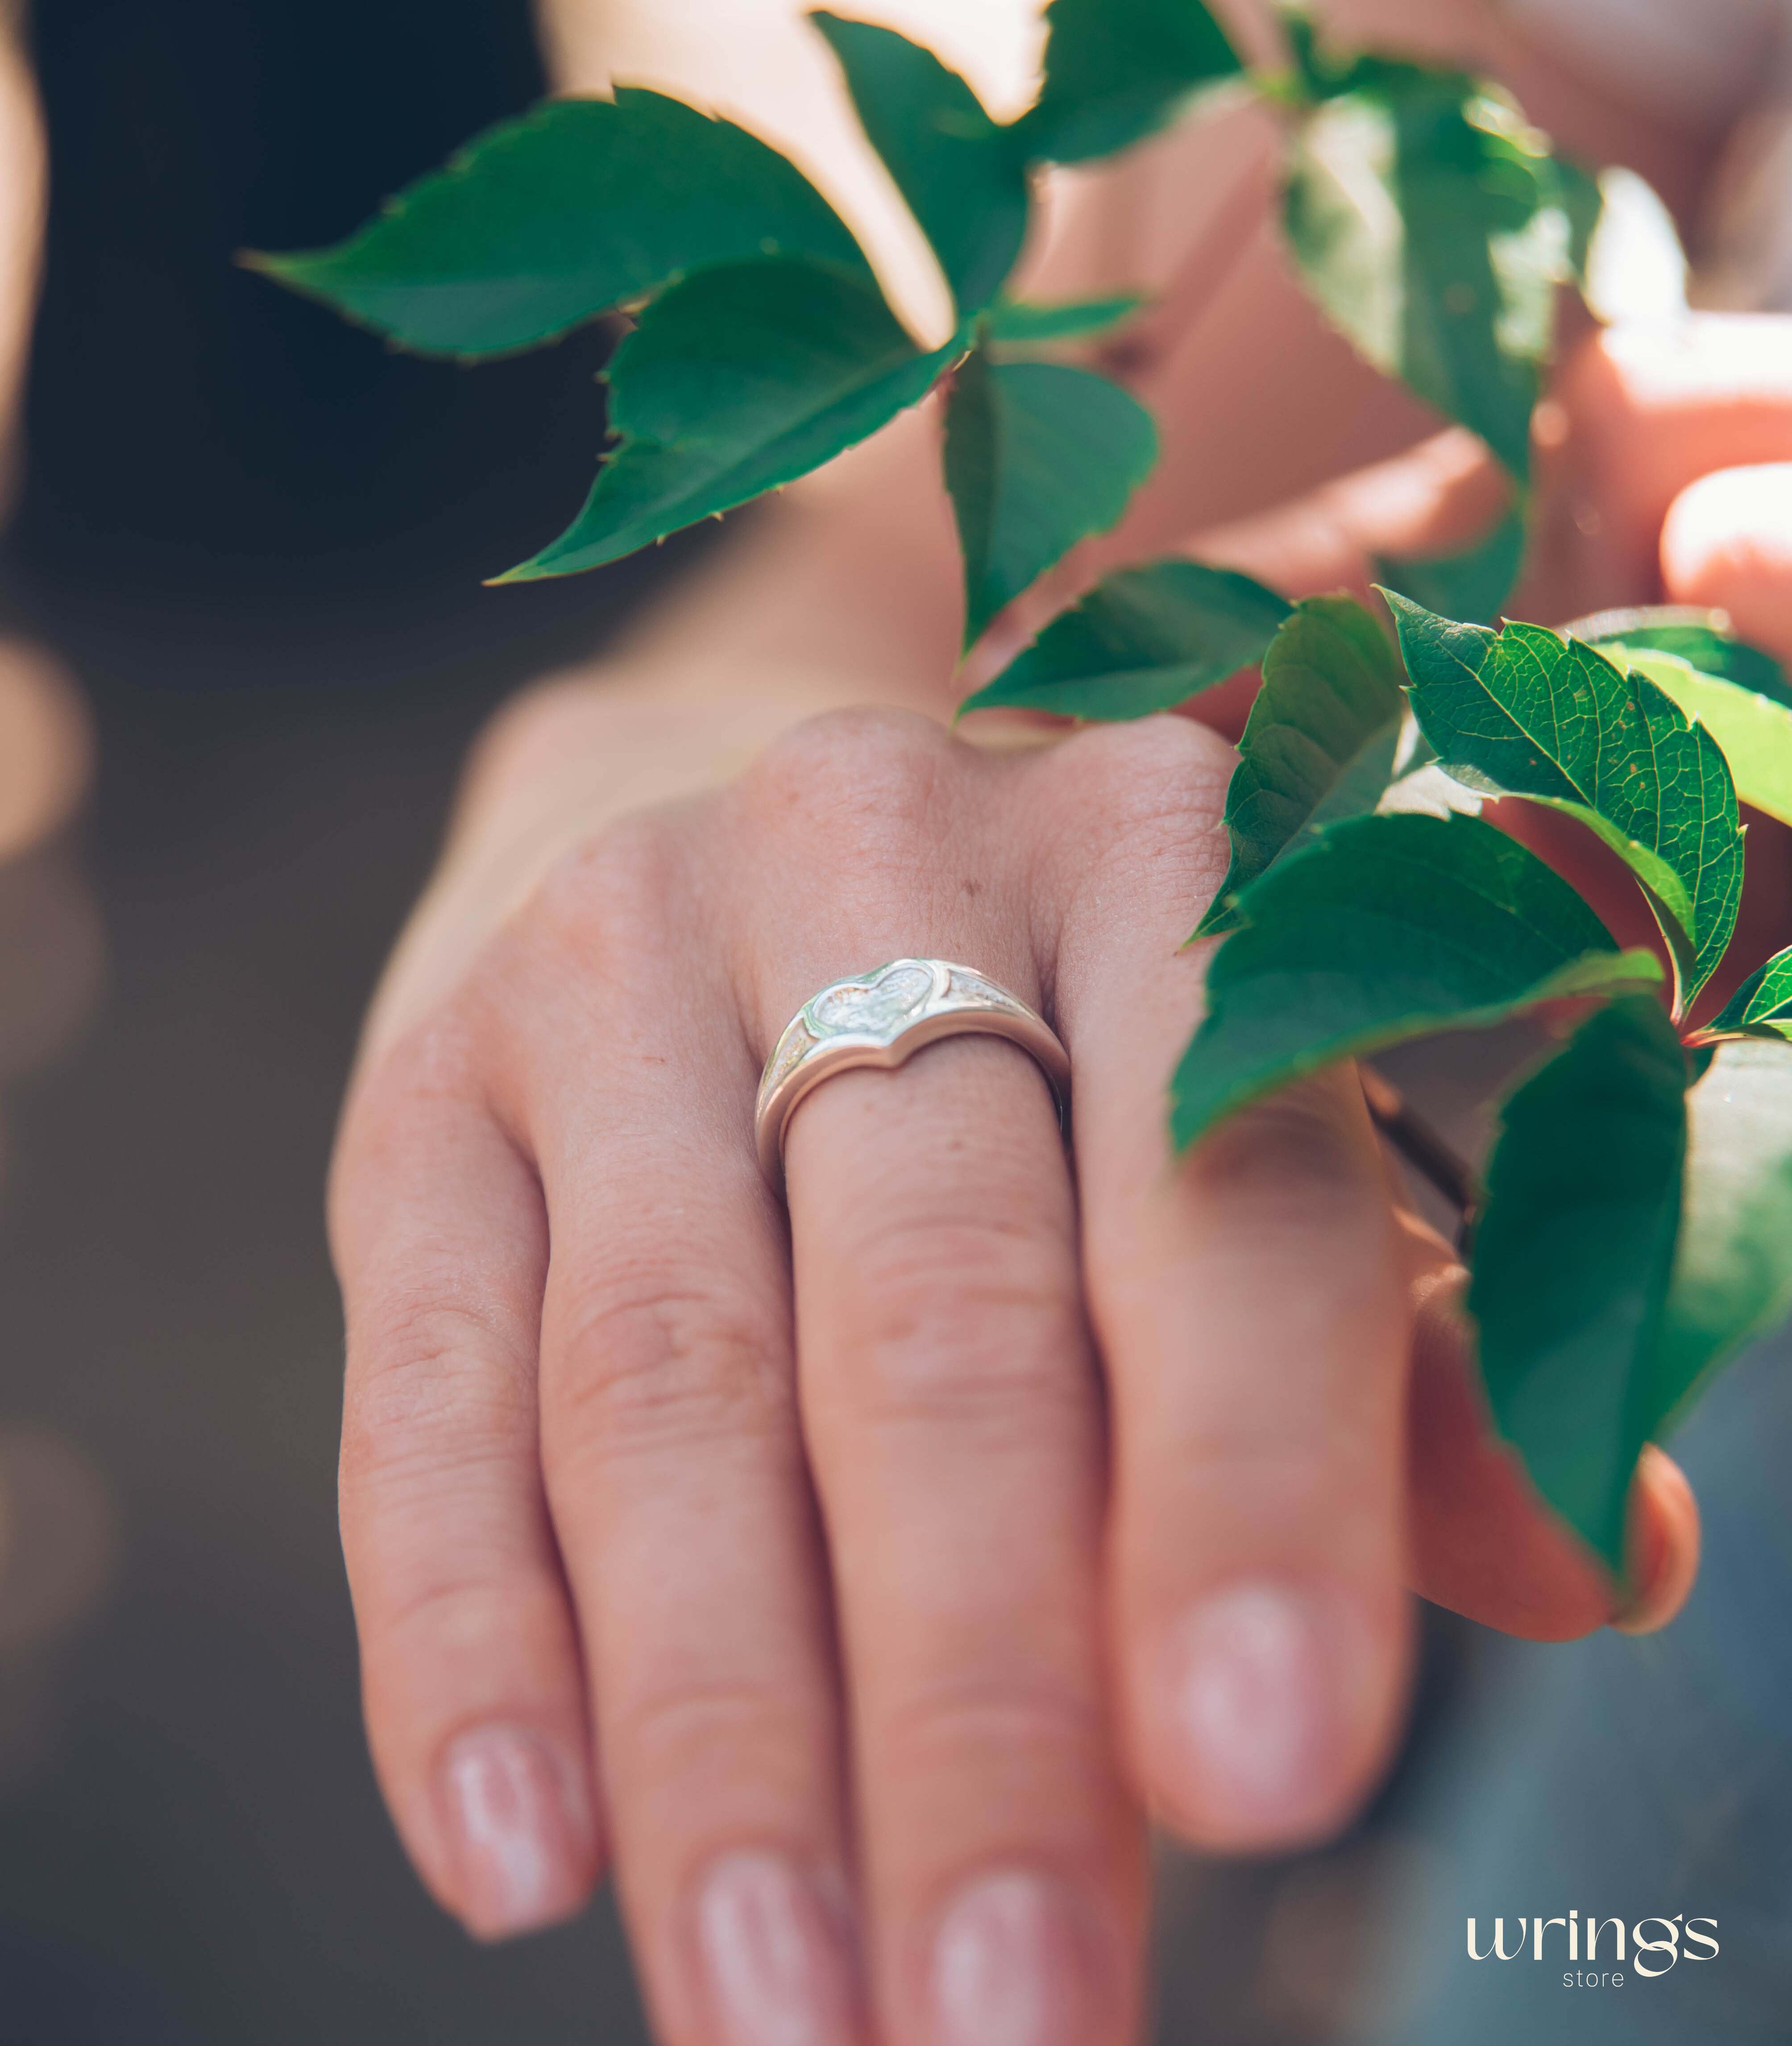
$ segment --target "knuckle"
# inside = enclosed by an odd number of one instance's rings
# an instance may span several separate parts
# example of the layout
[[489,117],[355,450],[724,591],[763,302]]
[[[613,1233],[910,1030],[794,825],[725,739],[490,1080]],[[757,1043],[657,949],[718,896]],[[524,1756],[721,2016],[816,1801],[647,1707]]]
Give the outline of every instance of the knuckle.
[[1099,1700],[1051,1673],[983,1673],[973,1670],[891,1702],[878,1730],[878,1745],[887,1769],[907,1781],[961,1772],[968,1757],[999,1756],[1006,1774],[1022,1770],[1058,1782],[1088,1771],[1107,1738]]
[[400,1297],[360,1311],[350,1324],[342,1446],[342,1471],[346,1480],[395,1480],[412,1466],[435,1470],[485,1462],[534,1423],[533,1345],[510,1313],[492,1303],[454,1299],[426,1272],[413,1273]]
[[910,859],[913,840],[926,826],[947,793],[946,785],[964,749],[936,723],[913,713],[877,707],[828,712],[805,720],[774,739],[742,776],[739,792],[755,824],[816,846],[837,848],[855,862],[880,856]]
[[770,1316],[694,1276],[643,1272],[620,1290],[612,1281],[575,1307],[561,1345],[562,1358],[551,1388],[554,1426],[544,1432],[544,1451],[604,1460],[701,1442],[763,1437],[790,1413],[793,1394],[782,1341]]
[[420,1560],[403,1574],[388,1569],[385,1581],[373,1586],[365,1564],[355,1571],[360,1604],[364,1611],[377,1610],[378,1646],[393,1661],[427,1654],[435,1667],[477,1666],[494,1647],[509,1647],[537,1628],[558,1632],[565,1626],[558,1589],[540,1570],[512,1567],[509,1558],[494,1554],[480,1568],[431,1566]]
[[1063,744],[1049,769],[1056,778],[1052,801],[1039,807],[1060,848],[1071,848],[1079,874],[1105,887],[1121,872],[1131,872],[1149,888],[1173,890],[1180,902],[1211,895],[1223,871],[1226,841],[1219,827],[1236,756],[1231,747],[1191,719],[1169,714],[1082,732]]
[[744,1765],[761,1778],[796,1773],[774,1766],[771,1757],[790,1749],[813,1751],[813,1731],[805,1725],[790,1695],[750,1678],[703,1677],[693,1671],[640,1689],[632,1696],[612,1700],[612,1730],[607,1735],[636,1776],[670,1785],[716,1774],[720,1758],[726,1773],[738,1775]]
[[1058,1402],[1081,1405],[1088,1396],[1074,1260],[1068,1245],[1023,1221],[948,1216],[892,1220],[854,1258],[859,1276],[841,1349],[852,1361],[850,1373],[836,1392],[875,1424],[989,1422],[1011,1435],[1022,1415],[1036,1426]]
[[616,820],[559,858],[544,875],[522,917],[529,939],[553,957],[610,973],[634,960],[656,957],[667,948],[671,922],[668,909],[682,898],[681,878],[686,851],[682,831],[673,816],[649,810]]
[[1340,1217],[1381,1191],[1377,1161],[1336,1079],[1323,1077],[1292,1084],[1230,1117],[1200,1142],[1187,1168],[1205,1194],[1286,1224],[1309,1221],[1334,1228]]

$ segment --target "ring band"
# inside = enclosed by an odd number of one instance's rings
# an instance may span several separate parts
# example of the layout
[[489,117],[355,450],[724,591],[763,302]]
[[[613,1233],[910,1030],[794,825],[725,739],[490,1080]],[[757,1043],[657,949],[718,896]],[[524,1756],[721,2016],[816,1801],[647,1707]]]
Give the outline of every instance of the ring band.
[[1029,1053],[1042,1068],[1052,1088],[1062,1121],[1068,1104],[1069,1056],[1055,1033],[1031,1007],[999,985],[966,966],[936,959],[895,959],[871,972],[829,984],[805,1003],[779,1037],[764,1070],[755,1102],[755,1132],[760,1163],[774,1184],[782,1178],[784,1139],[791,1114],[801,1100],[828,1077],[856,1067],[896,1068],[925,1045],[958,1034],[991,1034],[1007,1039]]

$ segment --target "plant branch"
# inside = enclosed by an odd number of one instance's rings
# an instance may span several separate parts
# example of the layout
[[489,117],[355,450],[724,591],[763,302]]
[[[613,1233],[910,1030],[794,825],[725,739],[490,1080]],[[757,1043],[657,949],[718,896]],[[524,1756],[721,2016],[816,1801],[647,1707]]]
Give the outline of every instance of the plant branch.
[[1432,1126],[1411,1106],[1400,1091],[1368,1064],[1359,1064],[1358,1072],[1365,1104],[1379,1133],[1431,1187],[1455,1208],[1461,1219],[1457,1241],[1458,1249],[1467,1250],[1481,1193],[1475,1172]]

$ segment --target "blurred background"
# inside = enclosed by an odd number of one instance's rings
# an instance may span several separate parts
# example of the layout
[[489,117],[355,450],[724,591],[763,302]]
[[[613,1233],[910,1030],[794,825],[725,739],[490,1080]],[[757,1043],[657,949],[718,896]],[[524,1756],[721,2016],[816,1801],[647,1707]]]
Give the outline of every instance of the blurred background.
[[[366,1763],[333,1504],[341,1330],[322,1238],[320,1191],[335,1110],[371,982],[433,856],[464,747],[492,707],[527,677],[591,654],[684,548],[572,581],[485,591],[479,578],[532,551],[584,493],[601,438],[600,332],[473,374],[403,358],[231,265],[234,251],[333,240],[407,176],[543,88],[527,8],[511,0],[45,0],[33,29],[52,161],[49,257],[31,357],[24,489],[0,551],[0,631],[41,644],[73,680],[56,701],[64,785],[95,778],[72,820],[5,844],[0,901],[0,2046],[454,2046],[497,2039],[629,2046],[644,2039],[621,1940],[606,1902],[574,1928],[503,1950],[477,1949],[428,1903],[399,1855]],[[1710,1563],[1694,1608],[1661,1640],[1524,1650],[1433,1619],[1412,1751],[1365,1824],[1327,1855],[1235,1868],[1165,1858],[1159,2033],[1177,2046],[1500,2045],[1518,2040],[1763,2042],[1792,2038],[1792,1833],[1783,1818],[1792,1681],[1784,1531],[1772,1532],[1789,1375],[1765,1357],[1730,1380],[1682,1449],[1707,1494]],[[1566,1908],[1724,1917],[1724,1996],[1674,1977],[1597,2006],[1462,1960],[1462,1917]]]

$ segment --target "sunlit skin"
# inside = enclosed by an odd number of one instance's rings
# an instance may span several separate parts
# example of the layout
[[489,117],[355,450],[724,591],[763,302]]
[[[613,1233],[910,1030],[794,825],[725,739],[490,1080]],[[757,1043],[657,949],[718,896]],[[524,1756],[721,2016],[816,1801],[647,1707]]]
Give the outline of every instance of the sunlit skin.
[[[1412,1633],[1408,1589],[1533,1639],[1665,1623],[1697,1571],[1697,1509],[1677,1466],[1652,1449],[1637,1475],[1628,1582],[1620,1587],[1546,1515],[1485,1424],[1449,1249],[1397,1206],[1354,1085],[1341,1074],[1242,1119],[1179,1169],[1163,1145],[1162,1083],[1198,1006],[1203,955],[1176,949],[1217,877],[1226,747],[1186,719],[1059,739],[994,717],[945,738],[957,623],[957,563],[926,412],[766,511],[593,675],[549,684],[501,718],[474,760],[447,855],[377,1002],[336,1167],[332,1212],[350,1321],[343,1510],[376,1758],[399,1824],[435,1894],[487,1935],[574,1909],[601,1869],[614,1870],[658,2025],[678,2044],[775,2037],[739,1930],[759,1909],[792,1941],[819,2039],[855,2037],[867,2000],[892,2040],[955,2041],[983,1967],[1055,2040],[1121,2042],[1137,2024],[1145,1812],[1203,1847],[1251,1851],[1323,1837],[1376,1782],[1400,1725]],[[1467,436],[1433,430],[1319,328],[1254,228],[1225,288],[1127,365],[1166,427],[1166,470],[1125,528],[1056,578],[1056,600],[1112,563],[1181,546],[1301,592],[1365,586],[1373,554],[1442,551],[1473,537],[1503,488]],[[1669,337],[1580,340],[1539,424],[1547,540],[1519,614],[1558,619],[1623,600],[1744,604],[1753,636],[1792,654],[1792,586],[1774,579],[1792,508],[1747,461],[1792,459],[1792,322],[1704,321]],[[1074,1179],[1038,1076],[1009,1048],[961,1044],[821,1091],[792,1125],[788,1227],[751,1170],[748,1103],[755,1069],[796,1003],[835,975],[915,951],[973,959],[1051,1009],[1076,1063]],[[516,1781],[573,1787],[552,1857],[508,1893],[458,1833],[444,1782],[462,1743],[488,1727],[525,1728],[554,1762]],[[1266,508],[1242,434],[1228,457],[1212,423],[1262,419],[1284,377],[1307,417],[1357,418],[1359,469],[1337,481],[1276,452],[1297,497]],[[1749,917],[1784,928],[1784,840],[1758,828]],[[1221,734],[1237,730],[1249,678],[1199,708]],[[1056,291],[1116,281],[1059,267]]]
[[[481,1937],[564,1917],[614,1871],[658,2025],[671,2046],[825,2046],[879,2034],[897,2046],[994,2046],[988,1999],[1033,1998],[1033,2040],[1122,2046],[1137,2025],[1147,1812],[1199,1845],[1248,1851],[1317,1839],[1344,1824],[1377,1781],[1402,1723],[1415,1590],[1499,1627],[1541,1639],[1666,1623],[1697,1569],[1697,1511],[1676,1466],[1650,1451],[1634,1492],[1630,1580],[1619,1586],[1545,1514],[1485,1426],[1449,1249],[1400,1207],[1352,1076],[1340,1071],[1244,1117],[1180,1166],[1164,1148],[1163,1083],[1199,1009],[1204,952],[1178,950],[1224,867],[1218,819],[1247,681],[1182,718],[1061,737],[992,717],[951,736],[958,570],[927,411],[753,519],[598,668],[544,685],[502,715],[475,754],[444,861],[396,955],[372,1013],[332,1174],[330,1218],[349,1319],[342,1515],[375,1762],[400,1832],[433,1894]],[[1382,390],[1316,322],[1249,217],[1223,290],[1178,295],[1129,371],[1166,425],[1165,471],[1126,528],[1060,579],[1173,548],[1246,566],[1294,593],[1365,585],[1372,553],[1439,551],[1470,536],[1500,492],[1475,446]],[[1581,342],[1544,422],[1549,539],[1516,613],[1550,618],[1658,597],[1726,605],[1750,637],[1792,654],[1792,326],[1761,319]],[[1052,1014],[1076,1064],[1074,1169],[1037,1072],[1011,1047],[963,1040],[819,1090],[790,1126],[788,1218],[754,1165],[750,1106],[759,1064],[794,1007],[827,980],[905,952],[972,960]],[[1048,283],[1101,288],[1114,242],[1070,216]],[[1596,155],[1619,116],[1555,82],[1536,112]],[[1757,832],[1749,913],[1784,928],[1782,847]],[[1706,138],[1650,137],[1663,189],[1688,195]],[[811,2029],[774,2031],[777,1996],[799,1999]],[[1320,461],[1300,422],[1346,422]]]

